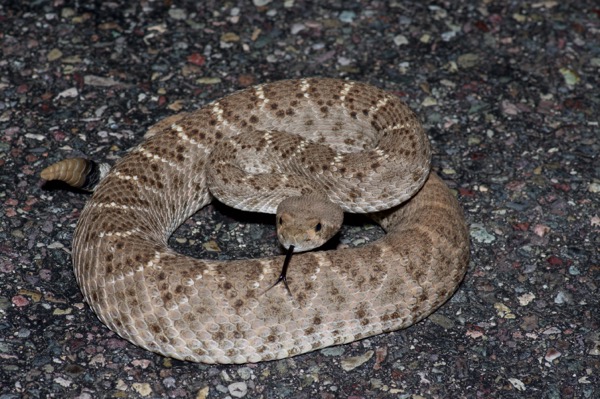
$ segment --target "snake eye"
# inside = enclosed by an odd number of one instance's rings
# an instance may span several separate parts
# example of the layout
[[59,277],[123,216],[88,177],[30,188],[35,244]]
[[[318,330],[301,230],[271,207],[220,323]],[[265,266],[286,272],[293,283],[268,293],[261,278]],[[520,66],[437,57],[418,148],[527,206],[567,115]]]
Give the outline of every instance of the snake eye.
[[283,221],[282,217],[279,217],[278,219],[278,223],[279,225],[283,225]]
[[322,227],[321,223],[317,223],[314,229],[316,231],[314,232],[318,232],[320,231]]

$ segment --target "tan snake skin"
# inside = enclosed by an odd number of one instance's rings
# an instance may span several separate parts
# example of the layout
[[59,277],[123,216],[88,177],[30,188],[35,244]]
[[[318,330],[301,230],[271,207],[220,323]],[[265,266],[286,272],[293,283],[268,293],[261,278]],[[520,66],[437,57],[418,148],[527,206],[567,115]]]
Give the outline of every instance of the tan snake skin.
[[[367,84],[329,79],[301,79],[261,85],[229,95],[194,112],[175,115],[156,124],[149,130],[149,138],[128,154],[103,178],[82,212],[75,233],[72,252],[76,277],[85,297],[102,322],[125,339],[144,348],[173,358],[206,363],[247,363],[283,358],[411,326],[434,311],[452,295],[465,274],[469,257],[468,233],[458,202],[437,175],[429,173],[430,145],[415,114],[395,96]],[[281,284],[267,290],[278,278],[284,257],[226,261],[199,260],[176,253],[167,246],[168,237],[187,218],[212,200],[211,190],[221,201],[243,209],[272,213],[283,197],[307,192],[305,184],[322,191],[349,212],[370,212],[393,208],[373,215],[386,231],[385,237],[364,247],[294,254],[289,265],[288,280],[291,296]],[[239,164],[243,171],[259,175],[248,175],[233,167]]]

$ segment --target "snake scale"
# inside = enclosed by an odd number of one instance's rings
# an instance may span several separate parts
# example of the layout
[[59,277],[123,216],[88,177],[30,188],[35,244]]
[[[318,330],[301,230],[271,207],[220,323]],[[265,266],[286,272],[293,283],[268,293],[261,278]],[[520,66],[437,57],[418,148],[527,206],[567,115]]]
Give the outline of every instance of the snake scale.
[[[61,179],[81,187],[90,175],[100,180],[80,216],[74,235],[72,254],[75,274],[86,300],[104,324],[124,338],[141,347],[169,357],[202,363],[244,363],[279,359],[407,327],[431,314],[453,294],[465,274],[469,257],[469,240],[462,210],[447,186],[430,169],[430,145],[415,114],[396,96],[361,82],[313,78],[281,81],[252,87],[226,96],[195,111],[167,117],[150,128],[146,139],[109,170],[74,161],[61,161],[42,172],[43,179]],[[305,196],[306,215],[312,215],[311,195],[317,192],[347,212],[369,213],[387,232],[383,238],[362,247],[297,253],[290,258],[286,287],[274,284],[280,274],[284,256],[227,261],[201,260],[179,254],[168,247],[167,240],[177,227],[215,197],[227,204],[245,210],[273,213],[285,197]],[[313,225],[313,235],[323,227],[320,221]]]

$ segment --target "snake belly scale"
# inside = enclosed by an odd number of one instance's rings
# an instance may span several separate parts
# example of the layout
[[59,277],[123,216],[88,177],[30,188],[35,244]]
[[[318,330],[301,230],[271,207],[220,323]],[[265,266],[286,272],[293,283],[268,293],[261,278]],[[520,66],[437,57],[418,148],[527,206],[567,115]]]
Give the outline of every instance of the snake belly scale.
[[[105,325],[125,339],[148,350],[182,360],[209,363],[243,363],[279,359],[407,327],[431,314],[453,294],[466,272],[469,256],[469,240],[462,210],[447,186],[430,169],[430,146],[416,115],[394,95],[364,83],[315,78],[281,81],[252,87],[232,94],[192,112],[172,116],[150,127],[147,139],[118,162],[100,181],[82,212],[75,231],[72,254],[76,277],[87,302]],[[216,197],[227,204],[248,210],[271,213],[285,196],[305,194],[306,186],[320,191],[346,211],[368,213],[387,231],[384,238],[362,247],[300,253],[291,258],[287,280],[291,294],[281,285],[269,289],[279,276],[283,257],[221,261],[196,259],[176,253],[166,245],[171,233],[185,220]],[[48,171],[44,178],[55,178]]]

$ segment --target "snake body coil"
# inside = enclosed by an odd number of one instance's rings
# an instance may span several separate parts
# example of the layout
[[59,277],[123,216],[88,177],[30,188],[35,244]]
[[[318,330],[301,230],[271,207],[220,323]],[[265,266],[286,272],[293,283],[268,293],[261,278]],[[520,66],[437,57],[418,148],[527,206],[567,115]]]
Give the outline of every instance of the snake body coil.
[[[454,196],[430,168],[430,145],[415,114],[395,96],[366,84],[328,79],[299,79],[265,84],[234,93],[193,112],[172,116],[150,128],[151,137],[120,160],[100,182],[79,218],[73,242],[73,259],[76,277],[86,299],[101,321],[122,337],[146,349],[174,358],[205,363],[242,363],[278,359],[406,327],[431,314],[451,296],[464,276],[469,256],[468,236],[463,214]],[[382,239],[363,247],[297,254],[291,258],[287,279],[292,298],[282,284],[267,290],[278,278],[284,257],[228,261],[199,260],[179,254],[167,246],[168,237],[187,218],[212,200],[212,192],[225,202],[243,209],[271,212],[290,190],[303,193],[305,183],[323,190],[332,202],[351,212],[371,212],[387,233]],[[213,149],[223,144],[228,149],[211,155]]]

